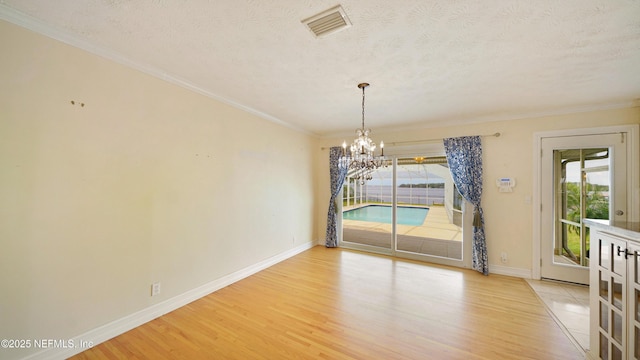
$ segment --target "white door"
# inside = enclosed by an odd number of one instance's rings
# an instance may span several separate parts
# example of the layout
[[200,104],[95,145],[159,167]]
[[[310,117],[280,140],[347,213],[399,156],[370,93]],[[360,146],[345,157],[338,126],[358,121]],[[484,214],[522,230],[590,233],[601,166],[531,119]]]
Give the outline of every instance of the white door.
[[627,139],[624,133],[609,134],[550,137],[541,139],[541,216],[540,220],[541,250],[540,275],[544,278],[584,284],[589,284],[589,258],[590,244],[589,229],[583,224],[582,219],[587,218],[598,219],[608,224],[614,221],[625,221],[627,217]]

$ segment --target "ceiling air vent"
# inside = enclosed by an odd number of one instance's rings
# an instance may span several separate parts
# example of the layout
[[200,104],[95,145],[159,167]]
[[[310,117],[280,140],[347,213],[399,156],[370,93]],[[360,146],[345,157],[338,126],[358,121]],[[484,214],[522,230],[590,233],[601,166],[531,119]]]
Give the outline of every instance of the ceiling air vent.
[[347,28],[352,25],[343,8],[339,5],[302,21],[302,23],[306,24],[308,27],[316,37],[320,37],[328,35]]

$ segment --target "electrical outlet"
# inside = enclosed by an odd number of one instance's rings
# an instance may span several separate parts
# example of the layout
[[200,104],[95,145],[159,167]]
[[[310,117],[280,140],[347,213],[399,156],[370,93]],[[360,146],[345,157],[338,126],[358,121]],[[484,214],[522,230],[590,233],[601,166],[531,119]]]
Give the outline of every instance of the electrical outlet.
[[155,282],[157,283],[153,283],[151,287],[151,296],[155,296],[160,294],[161,288],[161,283],[159,282]]
[[506,263],[508,259],[507,257],[507,253],[506,252],[502,252],[501,255],[501,261],[502,263]]

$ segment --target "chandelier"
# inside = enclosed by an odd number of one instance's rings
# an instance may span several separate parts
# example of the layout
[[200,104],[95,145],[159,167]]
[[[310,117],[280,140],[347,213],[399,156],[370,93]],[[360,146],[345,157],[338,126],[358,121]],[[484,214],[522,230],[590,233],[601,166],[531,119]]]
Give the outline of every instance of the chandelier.
[[346,142],[343,142],[343,150],[341,158],[339,160],[339,166],[343,168],[347,168],[349,175],[364,184],[366,180],[371,180],[373,171],[382,166],[386,167],[387,163],[384,156],[384,143],[380,141],[381,156],[375,156],[374,152],[377,146],[369,136],[371,129],[365,129],[365,88],[370,85],[367,83],[359,83],[358,88],[362,89],[362,128],[356,130],[356,137],[348,150]]

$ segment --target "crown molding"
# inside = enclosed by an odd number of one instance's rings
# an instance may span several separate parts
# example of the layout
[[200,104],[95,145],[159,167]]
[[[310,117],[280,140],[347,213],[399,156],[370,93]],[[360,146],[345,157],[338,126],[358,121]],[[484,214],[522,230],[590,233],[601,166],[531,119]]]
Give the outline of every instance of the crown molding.
[[317,137],[317,134],[311,132],[305,129],[282,120],[274,116],[257,110],[211,92],[189,81],[168,73],[164,70],[134,61],[124,55],[106,48],[95,45],[89,41],[69,32],[49,25],[44,23],[40,20],[10,7],[0,2],[0,19],[69,45],[106,59],[117,63],[178,86],[207,97],[218,101],[266,120],[306,135]]

